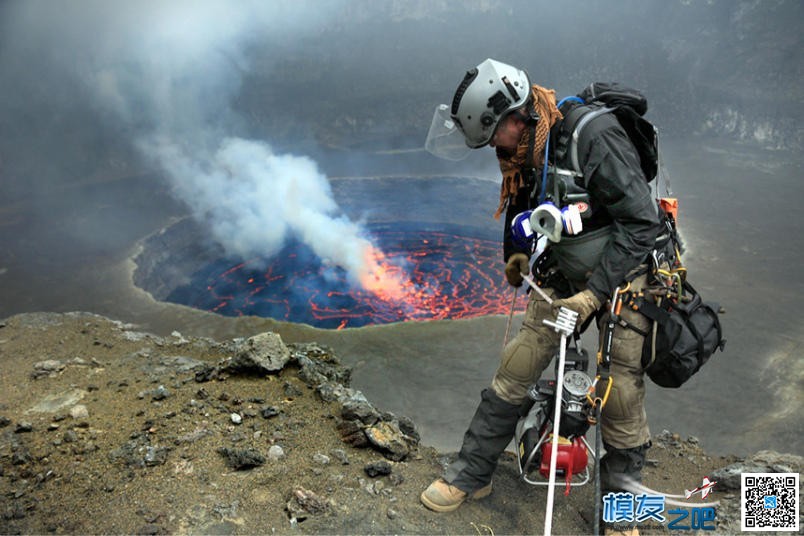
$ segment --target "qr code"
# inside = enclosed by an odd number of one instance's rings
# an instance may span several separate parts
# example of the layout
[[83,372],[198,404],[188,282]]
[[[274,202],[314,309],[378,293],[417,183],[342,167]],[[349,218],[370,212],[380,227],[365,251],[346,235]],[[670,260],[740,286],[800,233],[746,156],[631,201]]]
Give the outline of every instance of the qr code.
[[741,478],[741,531],[799,531],[799,473],[742,473]]

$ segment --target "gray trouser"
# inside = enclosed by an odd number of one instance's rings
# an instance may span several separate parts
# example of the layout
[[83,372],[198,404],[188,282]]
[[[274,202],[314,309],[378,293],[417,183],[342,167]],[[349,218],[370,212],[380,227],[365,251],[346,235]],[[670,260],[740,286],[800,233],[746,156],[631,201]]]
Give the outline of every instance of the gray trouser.
[[[601,419],[603,442],[619,449],[638,447],[646,443],[650,436],[644,405],[645,389],[641,358],[644,338],[636,331],[616,325],[613,337],[610,373],[613,380],[612,389]],[[513,404],[521,404],[526,398],[528,388],[537,381],[557,351],[560,337],[553,329],[543,324],[543,319],[555,319],[551,307],[537,292],[531,292],[523,325],[518,335],[509,342],[504,349],[501,364],[493,379],[491,387],[499,397]],[[649,320],[639,313],[623,307],[620,317],[643,332],[648,330]],[[643,275],[633,280],[631,290],[638,291],[645,287],[647,276]],[[552,289],[546,289],[548,295],[553,296]]]
[[501,399],[490,389],[484,389],[481,395],[481,401],[471,422],[464,436],[462,447],[457,460],[448,467],[443,477],[446,481],[464,491],[470,493],[488,484],[497,465],[498,458],[512,439],[519,416],[519,405],[511,404]]
[[[518,408],[526,398],[529,387],[537,381],[556,353],[561,337],[551,328],[543,324],[544,319],[555,319],[551,307],[537,292],[531,292],[522,327],[517,335],[504,348],[501,363],[492,381],[490,392],[484,391],[481,401],[466,433],[459,457],[446,471],[445,479],[453,485],[467,492],[471,492],[489,482],[498,459],[513,436],[518,418]],[[618,325],[614,332],[610,373],[613,379],[612,390],[601,417],[602,439],[611,450],[639,448],[648,443],[650,435],[644,405],[645,389],[641,364],[641,356],[643,337],[636,332]],[[647,331],[649,321],[639,313],[623,308],[620,316],[640,330]],[[632,282],[632,290],[638,290],[644,287],[647,277],[641,276]],[[552,289],[544,289],[551,298],[555,295]]]

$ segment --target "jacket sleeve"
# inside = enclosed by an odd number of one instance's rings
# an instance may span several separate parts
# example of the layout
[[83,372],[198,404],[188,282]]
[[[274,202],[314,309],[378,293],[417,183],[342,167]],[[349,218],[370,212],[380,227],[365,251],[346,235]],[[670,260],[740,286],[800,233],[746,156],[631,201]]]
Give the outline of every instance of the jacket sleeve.
[[628,273],[645,261],[653,247],[661,227],[656,204],[652,197],[650,188],[641,171],[638,154],[620,125],[609,113],[592,122],[602,121],[603,127],[590,139],[586,161],[583,171],[587,182],[587,188],[594,200],[606,209],[613,221],[613,239],[587,282],[587,286],[603,302],[610,297],[614,289],[621,284]]
[[511,225],[514,217],[518,214],[528,209],[529,205],[528,199],[529,197],[529,191],[527,187],[521,187],[516,196],[510,200],[506,210],[504,218],[503,241],[503,261],[507,262],[510,256],[515,253],[523,253],[529,257],[531,252],[514,244],[512,236]]

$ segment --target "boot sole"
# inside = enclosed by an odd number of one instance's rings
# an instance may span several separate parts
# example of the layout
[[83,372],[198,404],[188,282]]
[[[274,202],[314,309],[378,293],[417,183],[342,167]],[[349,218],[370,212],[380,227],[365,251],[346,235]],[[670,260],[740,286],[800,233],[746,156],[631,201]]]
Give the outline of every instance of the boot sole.
[[492,486],[490,485],[476,491],[459,502],[448,505],[437,504],[431,501],[423,492],[420,497],[421,502],[428,508],[433,511],[440,513],[452,512],[458,508],[467,500],[481,499],[490,495],[492,491]]

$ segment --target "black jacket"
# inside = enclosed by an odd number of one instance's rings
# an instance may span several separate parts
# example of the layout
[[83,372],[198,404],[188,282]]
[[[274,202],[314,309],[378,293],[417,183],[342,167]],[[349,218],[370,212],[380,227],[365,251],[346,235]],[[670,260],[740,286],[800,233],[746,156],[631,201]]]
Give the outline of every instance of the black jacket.
[[[613,239],[587,281],[587,285],[603,303],[607,300],[615,288],[621,284],[628,273],[646,260],[653,247],[662,227],[650,188],[641,171],[638,155],[626,133],[612,114],[603,114],[590,122],[581,138],[578,154],[583,173],[583,186],[589,192],[593,214],[592,219],[584,222],[584,233],[609,224],[613,226]],[[529,188],[522,188],[510,202],[506,210],[504,234],[504,258],[505,262],[514,252],[531,253],[518,248],[512,241],[510,223],[516,214],[531,208]],[[554,140],[561,126],[560,121],[552,128],[550,140]],[[571,169],[569,162],[558,162],[559,167]],[[550,150],[550,162],[554,163],[555,155]]]

